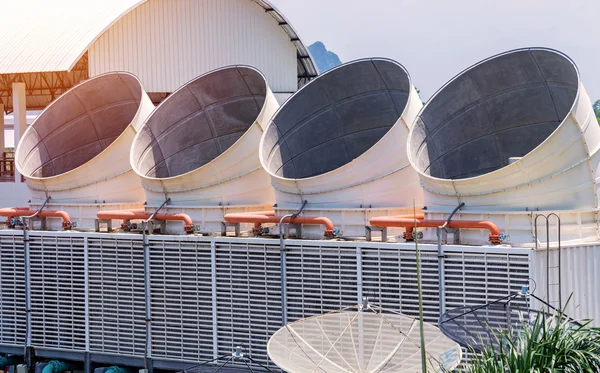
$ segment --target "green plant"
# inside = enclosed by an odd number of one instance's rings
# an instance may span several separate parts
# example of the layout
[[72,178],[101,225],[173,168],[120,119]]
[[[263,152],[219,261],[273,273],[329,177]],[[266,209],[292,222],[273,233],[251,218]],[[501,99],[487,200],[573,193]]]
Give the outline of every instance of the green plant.
[[413,202],[414,231],[415,252],[416,258],[417,280],[418,299],[419,309],[419,318],[420,340],[420,347],[422,371],[425,372],[427,371],[427,363],[425,341],[424,332],[423,309],[422,295],[421,272],[421,262],[419,249],[418,244],[417,225],[416,216],[416,203],[414,199]]
[[466,368],[464,372],[471,373],[592,373],[600,372],[600,329],[591,327],[589,322],[573,328],[562,310],[551,316],[542,313],[537,315],[533,324],[524,323],[522,328],[517,331],[508,331],[496,332],[495,338],[501,348],[497,350],[491,347],[486,348],[481,354],[476,354]]

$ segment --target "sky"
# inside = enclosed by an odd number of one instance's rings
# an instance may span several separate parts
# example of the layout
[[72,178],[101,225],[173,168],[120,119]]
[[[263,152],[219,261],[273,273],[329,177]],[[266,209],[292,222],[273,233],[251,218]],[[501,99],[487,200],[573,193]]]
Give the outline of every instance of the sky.
[[583,83],[592,101],[600,100],[600,1],[596,0],[347,0],[272,0],[273,4],[285,15],[307,45],[320,40],[344,62],[366,57],[385,57],[394,59],[406,67],[412,77],[413,83],[421,92],[421,97],[426,100],[451,78],[473,64],[492,55],[512,49],[524,47],[549,47],[562,51],[571,57],[579,67]]

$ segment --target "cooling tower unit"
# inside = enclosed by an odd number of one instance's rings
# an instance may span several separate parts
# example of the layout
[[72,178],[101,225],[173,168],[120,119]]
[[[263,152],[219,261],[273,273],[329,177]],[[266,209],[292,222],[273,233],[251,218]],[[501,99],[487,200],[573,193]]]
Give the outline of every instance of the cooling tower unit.
[[[415,204],[420,208],[423,199],[417,173],[411,168],[406,155],[405,146],[409,129],[422,105],[421,101],[405,68],[393,60],[373,58],[355,61],[330,70],[302,88],[283,105],[269,124],[261,142],[260,155],[263,166],[269,173],[275,190],[278,216],[294,212],[307,200],[303,215],[328,217],[347,236],[363,236],[370,216],[404,213]],[[323,231],[315,227],[316,236]]]
[[[550,49],[532,48],[511,51],[487,59],[462,72],[438,91],[421,111],[409,135],[408,150],[410,162],[419,173],[425,193],[426,219],[444,219],[462,201],[465,205],[453,219],[488,220],[497,224],[501,231],[508,234],[513,245],[531,244],[535,216],[539,213],[557,212],[562,220],[562,240],[597,239],[597,210],[598,204],[596,183],[600,132],[589,98],[581,82],[576,65],[564,54]],[[460,242],[478,244],[487,242],[488,232],[484,230],[460,232]],[[545,222],[540,228],[545,240]],[[553,231],[550,238],[555,241],[557,232]],[[433,230],[425,235],[433,239]]]
[[[115,72],[94,77],[72,88],[48,106],[25,132],[16,150],[16,168],[25,177],[31,196],[30,209],[37,210],[49,196],[47,209],[66,211],[81,229],[93,228],[96,210],[138,207],[144,202],[144,194],[138,177],[131,169],[129,158],[131,144],[138,129],[154,107],[137,78],[129,73]],[[60,221],[50,223],[50,229],[60,228]]]
[[[265,125],[278,108],[278,104],[263,75],[256,69],[246,66],[232,66],[213,71],[199,77],[180,88],[161,103],[147,120],[134,141],[131,154],[131,164],[142,179],[147,201],[146,212],[152,212],[170,197],[170,202],[161,211],[172,213],[184,213],[190,216],[200,231],[210,233],[220,231],[225,213],[271,209],[274,202],[274,194],[268,174],[261,167],[258,155],[258,147]],[[181,228],[181,224],[172,223],[168,228],[172,233]]]

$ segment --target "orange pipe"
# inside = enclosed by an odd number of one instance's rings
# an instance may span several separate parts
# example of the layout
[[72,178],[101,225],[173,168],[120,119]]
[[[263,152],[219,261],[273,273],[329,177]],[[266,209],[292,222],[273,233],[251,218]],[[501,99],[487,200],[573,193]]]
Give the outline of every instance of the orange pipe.
[[[135,209],[133,210],[100,211],[97,214],[97,218],[103,220],[108,220],[117,219],[122,220],[124,224],[125,224],[131,220],[147,220],[153,215],[145,212],[143,209]],[[181,221],[185,223],[184,229],[188,233],[194,233],[194,225],[192,219],[187,214],[169,213],[159,213],[154,216],[155,220],[172,221]]]
[[[63,229],[67,230],[72,228],[72,225],[70,217],[65,211],[43,210],[36,214],[39,217],[50,217],[61,218],[63,222],[62,223]],[[22,207],[17,207],[13,208],[0,208],[0,216],[4,216],[9,218],[16,217],[21,217],[34,215],[37,211]]]
[[[415,225],[418,227],[425,227],[432,228],[439,227],[445,224],[446,220],[425,220],[423,214],[418,214],[415,216],[409,215],[377,217],[371,219],[369,223],[373,226],[384,227],[398,227],[407,228],[404,237],[408,242],[414,240],[413,233]],[[486,229],[490,231],[489,240],[492,243],[501,243],[499,228],[493,223],[489,221],[463,220],[452,220],[448,223],[447,227],[451,228]]]
[[[255,227],[255,233],[257,232],[256,229],[260,229],[261,225],[265,223],[279,223],[283,216],[275,216],[274,211],[268,211],[266,215],[259,212],[235,213],[226,214],[224,218],[225,221],[231,223],[254,223]],[[291,217],[288,217],[282,222],[296,224],[319,225],[325,226],[325,236],[329,237],[333,237],[334,226],[330,219],[323,217],[319,217],[299,216],[291,220]]]
[[240,214],[255,215],[274,216],[275,216],[275,212],[272,210],[269,210],[265,211],[258,211],[250,212],[238,213]]
[[[275,212],[271,210],[266,210],[268,211],[261,211],[249,212],[241,213],[239,214],[255,215],[274,216],[275,216]],[[255,222],[257,223],[254,223],[253,231],[255,234],[259,234],[261,230],[261,223]]]

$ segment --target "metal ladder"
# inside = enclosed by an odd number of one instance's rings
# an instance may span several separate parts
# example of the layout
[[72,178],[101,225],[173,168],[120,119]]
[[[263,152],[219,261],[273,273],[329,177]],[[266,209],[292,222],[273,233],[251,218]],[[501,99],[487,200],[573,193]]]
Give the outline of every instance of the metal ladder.
[[[536,252],[539,248],[538,225],[538,219],[541,218],[545,219],[546,225],[546,295],[548,304],[554,306],[558,309],[562,309],[561,284],[561,221],[559,216],[553,212],[547,215],[537,214],[534,221],[535,225],[535,244]],[[552,257],[556,259],[551,262],[550,247],[550,234],[549,230],[550,226],[550,220],[553,216],[556,218],[557,237],[558,242],[557,255]],[[552,290],[556,291],[555,297],[553,299],[551,291]],[[553,271],[552,275],[555,280],[551,281],[551,271]],[[548,306],[548,312],[552,311],[549,306]]]

